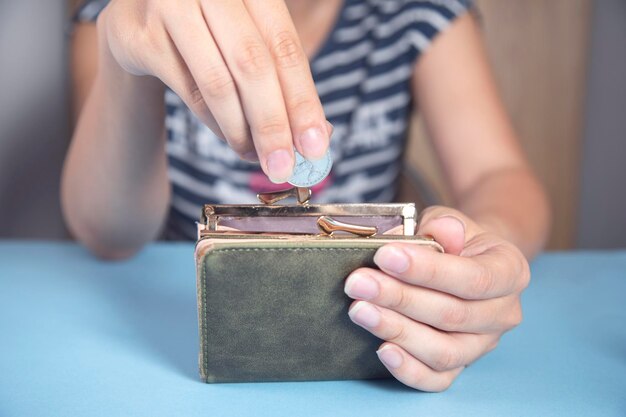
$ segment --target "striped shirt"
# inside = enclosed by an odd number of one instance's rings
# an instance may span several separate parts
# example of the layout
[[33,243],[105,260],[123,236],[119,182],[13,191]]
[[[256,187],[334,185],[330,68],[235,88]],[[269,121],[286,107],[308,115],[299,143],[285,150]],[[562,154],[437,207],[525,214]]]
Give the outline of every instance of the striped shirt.
[[[415,63],[437,35],[456,18],[468,10],[468,0],[344,0],[338,17],[329,35],[310,63],[315,84],[327,118],[336,127],[330,144],[334,165],[329,177],[313,189],[313,202],[390,202],[394,197],[401,166],[412,102],[410,81]],[[165,94],[167,139],[166,143],[172,194],[166,236],[175,239],[196,239],[195,223],[203,203],[257,203],[256,193],[277,189],[262,172],[258,164],[243,161],[196,118],[175,93],[168,89]],[[77,14],[77,21],[93,21],[109,0],[87,0]]]

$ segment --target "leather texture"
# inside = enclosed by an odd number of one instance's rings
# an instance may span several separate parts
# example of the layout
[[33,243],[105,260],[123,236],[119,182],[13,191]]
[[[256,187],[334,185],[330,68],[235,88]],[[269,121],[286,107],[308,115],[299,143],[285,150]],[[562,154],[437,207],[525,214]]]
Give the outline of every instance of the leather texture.
[[351,300],[343,293],[344,281],[350,272],[362,266],[373,266],[373,256],[380,243],[365,239],[363,244],[336,242],[244,242],[212,241],[208,250],[198,250],[198,298],[201,347],[200,358],[200,374],[206,382],[281,381],[363,379],[389,377],[389,373],[379,361],[375,352],[382,341],[351,322],[347,313]]

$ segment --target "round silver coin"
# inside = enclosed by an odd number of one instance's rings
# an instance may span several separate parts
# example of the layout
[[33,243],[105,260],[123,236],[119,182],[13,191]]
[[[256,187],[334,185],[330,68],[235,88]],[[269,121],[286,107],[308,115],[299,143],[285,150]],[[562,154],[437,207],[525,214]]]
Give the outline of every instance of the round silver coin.
[[327,177],[332,167],[332,159],[329,150],[322,159],[315,161],[311,161],[306,159],[296,151],[294,151],[296,159],[293,174],[288,181],[289,184],[299,187],[310,187],[319,183]]

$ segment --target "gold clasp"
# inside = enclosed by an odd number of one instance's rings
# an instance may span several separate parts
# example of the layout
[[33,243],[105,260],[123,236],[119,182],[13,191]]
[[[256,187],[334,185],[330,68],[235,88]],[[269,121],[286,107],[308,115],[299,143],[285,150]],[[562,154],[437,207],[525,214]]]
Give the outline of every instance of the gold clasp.
[[346,232],[365,237],[371,237],[377,234],[377,228],[372,226],[363,226],[346,223],[338,221],[327,216],[320,216],[317,221],[317,224],[322,233],[331,237],[335,231],[341,231]]
[[299,205],[307,205],[311,197],[311,189],[304,187],[295,187],[290,189],[273,192],[269,192],[261,193],[257,194],[257,198],[264,204],[268,205],[272,205],[279,201],[283,200],[290,197],[295,197]]

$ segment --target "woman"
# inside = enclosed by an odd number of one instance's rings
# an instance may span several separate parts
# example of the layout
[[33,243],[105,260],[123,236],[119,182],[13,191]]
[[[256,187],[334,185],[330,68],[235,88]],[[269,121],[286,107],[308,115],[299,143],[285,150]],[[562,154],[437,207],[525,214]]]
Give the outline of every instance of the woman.
[[455,208],[431,207],[422,212],[418,233],[432,235],[447,249],[444,256],[401,244],[386,245],[375,254],[376,269],[361,268],[347,278],[344,291],[355,300],[348,313],[354,322],[386,341],[378,351],[379,358],[398,380],[419,390],[434,391],[445,390],[467,365],[495,347],[502,334],[521,322],[520,294],[529,282],[528,260],[542,248],[549,224],[546,197],[523,155],[495,89],[477,26],[468,5],[456,0],[168,0],[88,1],[80,11],[73,44],[76,102],[80,115],[64,170],[62,199],[66,219],[75,236],[99,256],[112,259],[130,256],[160,233],[163,223],[169,236],[194,239],[193,224],[202,202],[245,202],[273,183],[282,183],[293,173],[294,147],[309,160],[322,158],[330,145],[335,165],[331,176],[313,192],[318,201],[385,201],[393,198],[410,111],[421,110],[454,196]]

